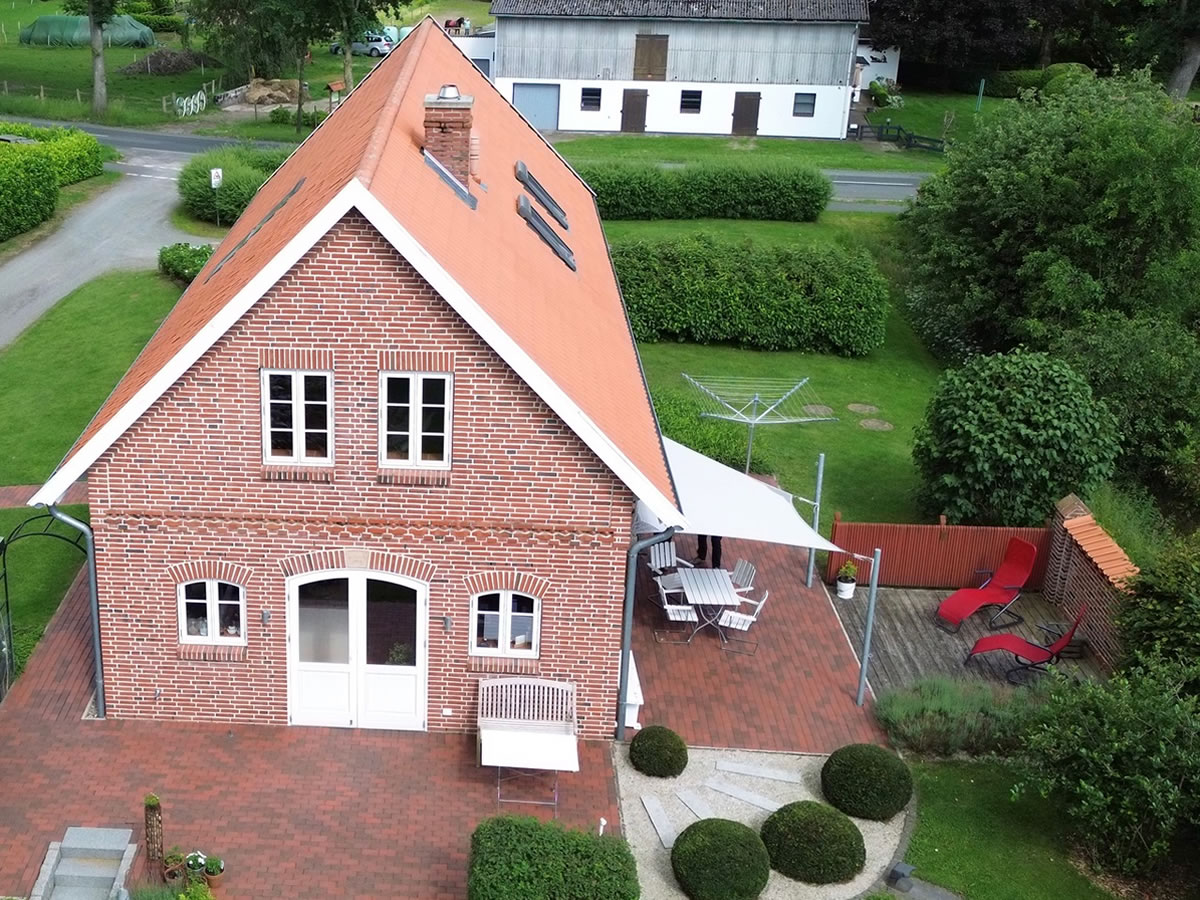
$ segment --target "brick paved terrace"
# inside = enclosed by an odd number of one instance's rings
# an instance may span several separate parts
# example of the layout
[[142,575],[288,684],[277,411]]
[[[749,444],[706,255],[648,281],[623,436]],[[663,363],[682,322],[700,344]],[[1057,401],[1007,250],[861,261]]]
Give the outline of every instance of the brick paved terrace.
[[[705,627],[689,645],[656,643],[653,631],[665,627],[665,615],[650,599],[655,588],[643,559],[639,566],[633,648],[645,699],[641,724],[662,724],[677,730],[691,745],[804,752],[829,752],[849,742],[884,742],[868,704],[861,709],[854,704],[860,665],[823,587],[816,579],[812,588],[804,587],[808,551],[778,545],[726,539],[723,543],[722,567],[732,570],[739,558],[746,558],[759,569],[751,597],[759,598],[764,587],[771,592],[761,617],[746,636],[759,640],[757,652],[752,656],[721,651],[716,631]],[[689,559],[696,553],[696,537],[683,534],[675,539],[679,555]]]
[[[0,707],[0,895],[28,895],[47,847],[70,825],[131,827],[142,840],[142,797],[153,790],[163,801],[165,842],[210,850],[228,860],[225,898],[461,898],[465,893],[469,839],[476,822],[495,813],[495,770],[476,767],[474,737],[463,735],[81,719],[90,694],[91,650],[85,583],[77,579],[19,681]],[[559,818],[567,824],[594,828],[602,815],[614,828],[619,819],[608,743],[581,743],[581,773],[561,776]],[[536,807],[506,805],[506,811],[528,813]],[[135,872],[139,872],[146,856],[141,848]]]

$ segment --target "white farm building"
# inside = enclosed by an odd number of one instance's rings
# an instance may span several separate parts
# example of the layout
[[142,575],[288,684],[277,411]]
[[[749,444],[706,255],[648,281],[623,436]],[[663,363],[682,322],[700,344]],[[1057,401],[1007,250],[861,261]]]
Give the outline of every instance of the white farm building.
[[859,29],[868,19],[868,0],[494,0],[491,10],[497,19],[490,74],[497,87],[535,126],[543,130],[761,135],[827,138],[844,138],[858,73]]

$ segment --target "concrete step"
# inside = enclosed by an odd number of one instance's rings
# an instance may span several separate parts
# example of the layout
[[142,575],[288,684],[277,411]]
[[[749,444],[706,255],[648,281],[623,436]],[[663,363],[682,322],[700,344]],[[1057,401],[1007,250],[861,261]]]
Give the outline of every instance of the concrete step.
[[61,886],[77,886],[103,888],[106,892],[111,888],[118,871],[120,860],[109,858],[93,858],[76,856],[61,858],[54,875],[54,882],[56,889]]
[[121,859],[128,844],[132,843],[132,833],[131,829],[107,828],[68,827],[62,840],[61,853],[64,857],[106,858]]
[[107,900],[111,889],[105,888],[71,885],[54,886],[47,900]]

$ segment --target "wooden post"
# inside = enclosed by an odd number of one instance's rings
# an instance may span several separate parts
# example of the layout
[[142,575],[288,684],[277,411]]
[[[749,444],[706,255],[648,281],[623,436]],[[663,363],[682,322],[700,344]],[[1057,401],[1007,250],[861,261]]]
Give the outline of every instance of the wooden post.
[[44,85],[39,85],[39,98],[42,102],[45,100]]
[[155,794],[148,794],[144,802],[145,839],[148,858],[152,861],[157,861],[163,858],[162,808],[159,799]]
[[162,111],[165,115],[167,112],[167,100],[165,95],[161,97]]
[[76,91],[76,95],[77,103],[82,103],[81,91],[77,87]]

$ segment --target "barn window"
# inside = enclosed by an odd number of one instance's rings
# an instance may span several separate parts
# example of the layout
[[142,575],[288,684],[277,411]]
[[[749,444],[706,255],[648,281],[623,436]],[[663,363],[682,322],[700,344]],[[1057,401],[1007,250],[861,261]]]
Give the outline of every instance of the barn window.
[[581,92],[581,110],[586,111],[599,111],[601,108],[601,88],[583,88]]
[[698,90],[684,90],[681,92],[680,113],[697,114],[701,112],[702,92]]
[[794,117],[813,117],[815,114],[815,109],[816,93],[794,93],[793,114]]

